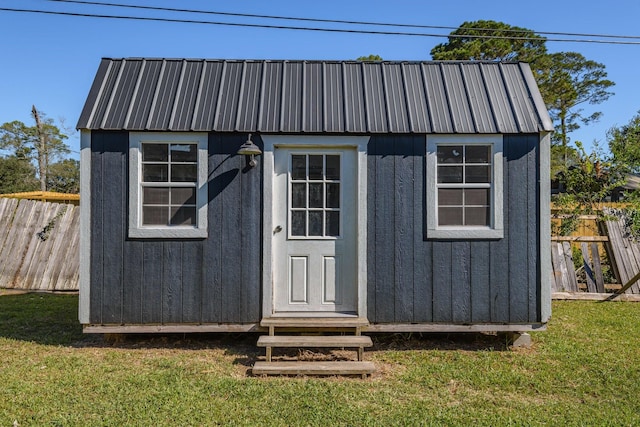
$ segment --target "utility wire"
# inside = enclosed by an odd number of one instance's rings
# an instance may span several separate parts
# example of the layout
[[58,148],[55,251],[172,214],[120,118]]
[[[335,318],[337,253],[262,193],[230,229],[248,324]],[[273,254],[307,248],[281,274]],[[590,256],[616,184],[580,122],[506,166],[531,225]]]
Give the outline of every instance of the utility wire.
[[[267,15],[200,10],[162,7],[135,5],[79,0],[45,0],[50,2],[67,3],[137,9],[175,12],[204,14],[226,16],[270,19],[342,24],[357,25],[364,25],[407,28],[437,29],[456,30],[459,28],[457,27],[428,25],[359,21],[328,19],[297,17],[290,17],[275,15]],[[549,32],[533,31],[537,34],[578,37],[614,38],[615,39],[633,39],[640,40],[640,36],[615,35],[605,34],[572,33],[562,32]],[[465,28],[465,30],[474,31],[511,33],[522,34],[524,30],[509,29],[471,28]]]
[[[143,17],[97,14],[66,12],[29,9],[7,8],[0,8],[0,11],[54,15],[95,18],[130,20],[159,22],[214,25],[224,26],[292,30],[323,32],[378,35],[408,36],[421,37],[456,38],[496,39],[519,40],[526,40],[537,41],[541,38],[514,36],[491,36],[460,34],[440,34],[386,31],[340,29],[275,25],[209,21],[178,19],[154,17]],[[640,42],[579,39],[560,39],[547,38],[546,41],[559,42],[591,43],[598,44],[631,45],[640,45]]]

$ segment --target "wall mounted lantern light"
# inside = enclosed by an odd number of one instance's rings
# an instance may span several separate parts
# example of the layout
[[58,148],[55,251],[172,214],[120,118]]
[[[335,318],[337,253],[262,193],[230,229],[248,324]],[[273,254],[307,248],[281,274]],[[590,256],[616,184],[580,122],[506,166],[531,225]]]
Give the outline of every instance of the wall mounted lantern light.
[[237,152],[238,155],[243,155],[250,157],[249,165],[254,168],[258,163],[254,156],[262,154],[262,152],[259,147],[254,144],[251,140],[252,134],[248,134],[248,138],[246,142],[242,144],[240,148]]

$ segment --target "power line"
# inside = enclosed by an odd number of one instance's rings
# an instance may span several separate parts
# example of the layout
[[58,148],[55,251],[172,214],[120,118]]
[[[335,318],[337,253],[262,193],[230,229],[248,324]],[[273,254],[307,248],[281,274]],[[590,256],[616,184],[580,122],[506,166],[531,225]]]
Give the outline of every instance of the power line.
[[[81,13],[28,9],[6,8],[0,8],[0,11],[54,15],[94,18],[111,19],[132,20],[158,22],[213,25],[239,27],[306,31],[340,33],[403,36],[449,38],[466,38],[489,39],[526,40],[536,41],[541,39],[535,37],[507,36],[489,36],[465,34],[440,34],[405,32],[364,30],[306,27],[243,23],[193,20],[153,17],[143,17],[116,15],[112,15]],[[626,45],[640,45],[640,42],[579,39],[559,39],[547,38],[546,41],[603,44]]]
[[[412,24],[377,22],[359,21],[328,19],[297,17],[289,17],[277,15],[268,15],[241,13],[225,12],[201,10],[135,5],[91,1],[79,0],[45,0],[50,2],[67,3],[137,9],[163,11],[227,16],[284,20],[341,24],[378,26],[408,28],[436,29],[457,30],[459,27]],[[640,40],[640,36],[579,33],[533,31],[537,34],[555,35],[562,36],[607,38]],[[465,30],[490,32],[494,32],[498,30],[487,28],[465,28]],[[524,31],[513,29],[500,29],[499,32],[520,34]]]

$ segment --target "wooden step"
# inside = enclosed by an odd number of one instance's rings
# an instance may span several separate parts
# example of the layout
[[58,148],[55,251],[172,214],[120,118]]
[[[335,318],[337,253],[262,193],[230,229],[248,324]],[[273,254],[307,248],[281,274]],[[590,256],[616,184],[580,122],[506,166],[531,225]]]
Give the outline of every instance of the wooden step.
[[372,362],[352,361],[303,361],[281,362],[265,362],[259,361],[254,364],[252,371],[254,375],[362,375],[366,375],[374,373],[376,369]]
[[279,317],[275,318],[266,318],[261,321],[261,326],[265,327],[288,328],[360,328],[369,324],[368,320],[366,319],[355,317],[310,317]]
[[260,347],[315,347],[354,348],[370,347],[374,344],[369,336],[287,336],[282,335],[278,336],[260,336],[257,345]]

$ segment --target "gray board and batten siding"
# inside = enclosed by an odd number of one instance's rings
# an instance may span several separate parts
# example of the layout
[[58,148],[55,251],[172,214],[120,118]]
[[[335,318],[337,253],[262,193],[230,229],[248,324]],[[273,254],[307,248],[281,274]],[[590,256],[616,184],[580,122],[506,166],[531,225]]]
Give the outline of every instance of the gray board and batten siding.
[[247,169],[243,158],[234,154],[246,139],[246,134],[209,134],[209,174],[208,238],[183,240],[131,239],[127,238],[128,168],[128,154],[129,138],[127,132],[92,131],[91,190],[90,309],[89,324],[110,324],[251,323],[260,321],[261,245],[261,220],[262,204],[260,163],[255,169]]
[[[262,317],[262,214],[264,202],[262,164],[248,170],[245,159],[235,154],[250,131],[257,146],[263,147],[260,134],[371,134],[367,152],[367,318],[372,324],[517,325],[545,323],[550,314],[550,294],[545,246],[547,235],[543,206],[546,199],[549,120],[528,65],[475,62],[401,62],[231,61],[140,59],[103,59],[77,127],[83,131],[83,162],[89,219],[85,219],[85,284],[81,283],[81,322],[89,325],[171,325],[258,324]],[[129,131],[155,131],[207,131],[209,136],[208,237],[204,239],[168,240],[127,238]],[[504,239],[491,240],[430,240],[426,238],[426,135],[433,133],[504,134]]]

